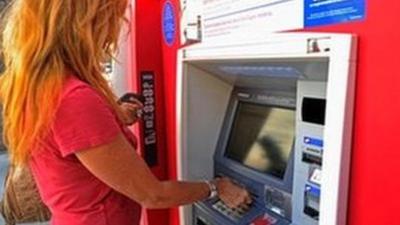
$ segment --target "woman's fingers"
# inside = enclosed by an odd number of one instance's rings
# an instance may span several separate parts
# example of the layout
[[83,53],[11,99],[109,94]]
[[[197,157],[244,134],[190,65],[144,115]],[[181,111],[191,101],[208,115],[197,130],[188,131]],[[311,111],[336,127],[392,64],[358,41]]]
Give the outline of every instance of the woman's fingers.
[[128,103],[123,103],[121,106],[122,108],[125,112],[130,114],[134,116],[138,116],[136,115],[138,111],[139,110],[143,108],[143,107],[139,105]]
[[131,125],[135,123],[140,117],[140,113],[138,113],[143,107],[143,106],[140,102],[140,104],[124,102],[120,105],[121,107],[125,117],[124,121],[126,125]]
[[128,104],[139,105],[141,107],[143,107],[144,106],[142,102],[135,98],[131,97],[129,100],[129,102],[123,102]]
[[252,198],[250,194],[248,194],[246,198],[245,204],[246,203],[248,205],[252,204],[253,199]]
[[243,188],[235,184],[228,179],[226,178],[222,178],[218,180],[217,181],[217,187],[219,194],[220,199],[229,207],[232,208],[236,208],[251,204],[252,200],[250,195],[248,191],[247,191]]
[[142,109],[143,107],[143,105],[130,103],[123,103],[122,102],[121,107],[132,110]]

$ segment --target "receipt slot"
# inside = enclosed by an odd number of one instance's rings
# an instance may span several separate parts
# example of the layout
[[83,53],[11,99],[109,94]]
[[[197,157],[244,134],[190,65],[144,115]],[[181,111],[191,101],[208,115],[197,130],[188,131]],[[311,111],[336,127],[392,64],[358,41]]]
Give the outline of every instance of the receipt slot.
[[228,43],[215,45],[203,43],[185,48],[179,51],[177,82],[177,111],[178,175],[180,179],[191,180],[211,179],[217,176],[227,176],[250,191],[254,203],[248,208],[231,209],[217,198],[197,203],[193,206],[182,207],[180,211],[181,225],[256,225],[260,224],[289,225],[342,225],[346,222],[348,178],[349,174],[354,84],[355,52],[356,40],[352,35],[340,34],[298,33],[270,34],[263,42],[246,40],[241,43]]

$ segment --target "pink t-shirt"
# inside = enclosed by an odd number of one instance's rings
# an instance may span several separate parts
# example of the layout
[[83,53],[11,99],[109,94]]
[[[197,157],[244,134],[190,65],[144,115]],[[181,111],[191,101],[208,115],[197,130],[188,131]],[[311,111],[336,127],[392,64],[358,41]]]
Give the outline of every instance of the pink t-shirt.
[[74,154],[79,151],[111,142],[121,131],[132,145],[136,146],[136,140],[132,133],[117,119],[116,115],[104,99],[92,88],[87,84],[71,76],[66,83],[61,98],[61,102],[57,110],[55,119],[49,135],[39,149],[35,149],[30,162],[31,168],[42,198],[53,214],[51,225],[135,225],[139,224],[141,208],[138,204],[112,189],[97,178],[84,167]]

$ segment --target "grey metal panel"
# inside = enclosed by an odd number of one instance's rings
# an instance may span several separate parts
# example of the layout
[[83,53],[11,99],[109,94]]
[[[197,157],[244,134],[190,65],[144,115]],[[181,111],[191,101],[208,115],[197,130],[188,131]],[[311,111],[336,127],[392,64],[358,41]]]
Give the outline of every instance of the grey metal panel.
[[323,140],[323,126],[309,123],[302,121],[301,110],[303,97],[310,97],[322,99],[326,99],[326,82],[298,81],[297,102],[296,135],[297,133],[295,148],[295,161],[293,185],[293,215],[292,217],[294,225],[318,225],[319,222],[304,213],[305,197],[305,186],[310,183],[309,180],[310,164],[306,163],[302,160],[304,150],[304,137],[306,136],[316,138]]

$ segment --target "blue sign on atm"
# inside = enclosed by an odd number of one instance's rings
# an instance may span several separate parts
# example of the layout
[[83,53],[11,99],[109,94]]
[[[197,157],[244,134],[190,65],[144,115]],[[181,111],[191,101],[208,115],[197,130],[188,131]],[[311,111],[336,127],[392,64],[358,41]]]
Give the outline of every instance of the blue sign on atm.
[[323,140],[315,138],[309,137],[305,136],[307,137],[304,137],[304,143],[306,144],[315,146],[320,147],[322,148],[323,146]]
[[174,43],[175,39],[176,32],[177,26],[176,21],[174,8],[173,4],[169,1],[166,1],[163,8],[162,17],[162,29],[164,40],[168,46],[170,46]]
[[365,0],[305,0],[304,19],[304,23],[305,27],[309,27],[329,24],[340,23],[364,19],[366,10],[365,4]]

